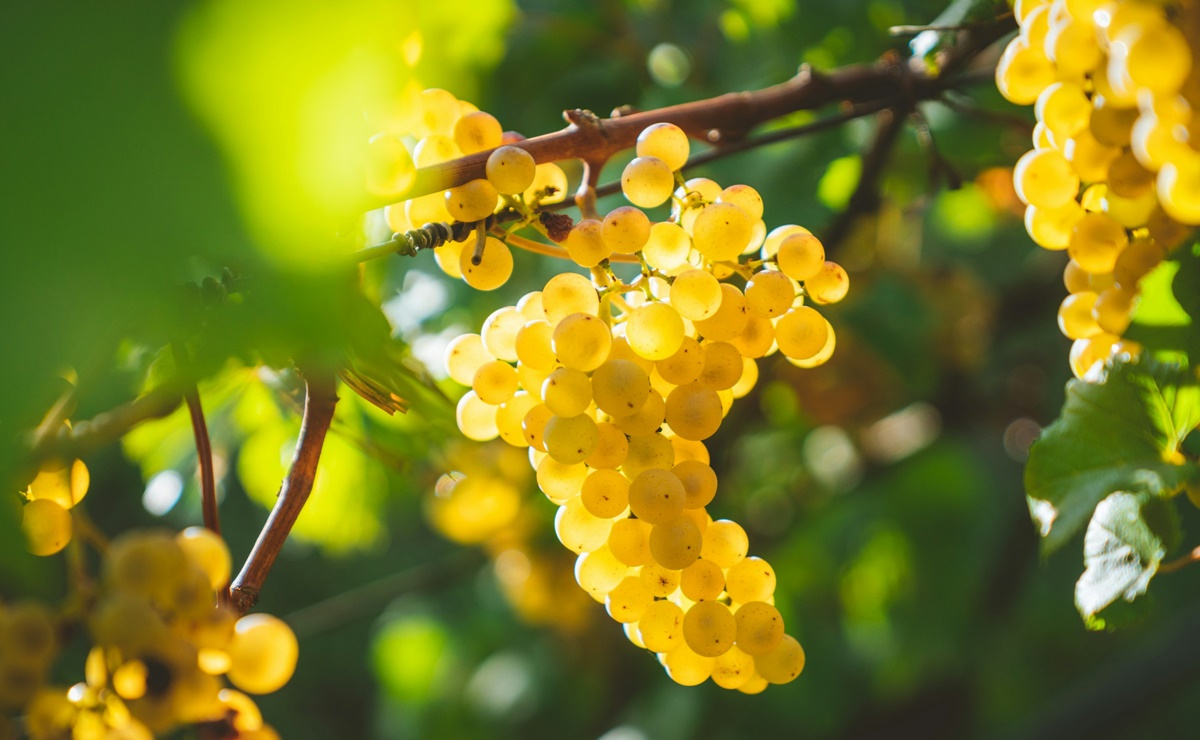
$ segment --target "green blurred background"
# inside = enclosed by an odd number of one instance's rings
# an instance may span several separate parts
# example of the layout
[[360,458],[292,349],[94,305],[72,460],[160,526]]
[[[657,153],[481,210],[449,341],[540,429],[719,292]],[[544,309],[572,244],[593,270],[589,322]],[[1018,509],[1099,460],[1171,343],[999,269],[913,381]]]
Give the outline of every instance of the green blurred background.
[[[294,356],[399,363],[393,377],[414,409],[390,419],[345,390],[312,504],[268,581],[260,608],[292,622],[303,646],[294,682],[260,704],[284,738],[604,737],[608,740],[769,737],[1186,737],[1200,696],[1200,581],[1188,570],[1157,581],[1150,604],[1116,632],[1086,632],[1071,602],[1081,564],[1076,546],[1042,562],[1022,491],[1022,466],[1030,440],[1060,409],[1069,345],[1054,326],[1063,257],[1035,249],[1023,232],[1005,170],[1029,145],[1021,126],[963,116],[937,103],[923,105],[924,123],[964,186],[948,192],[911,125],[900,139],[884,181],[884,205],[831,251],[852,275],[851,297],[828,312],[840,341],[829,365],[803,372],[774,357],[762,362],[759,387],[738,403],[709,447],[722,484],[711,513],[740,521],[779,575],[778,605],[809,656],[801,679],[752,698],[711,686],[680,688],[570,581],[571,558],[553,539],[551,506],[507,450],[462,448],[452,421],[457,388],[436,367],[443,345],[567,266],[520,252],[512,281],[498,292],[480,294],[438,272],[431,255],[379,261],[356,280],[332,261],[362,243],[356,159],[376,111],[412,80],[448,89],[528,136],[560,128],[563,108],[652,108],[783,81],[804,61],[822,69],[866,61],[901,45],[886,29],[933,20],[944,2],[793,3],[785,0],[528,1],[135,2],[40,2],[6,7],[0,32],[6,90],[0,132],[4,195],[0,200],[1,471],[20,481],[19,442],[62,390],[61,372],[78,374],[80,420],[117,405],[172,373],[169,343],[184,343],[200,383],[216,451],[223,524],[236,561],[247,554],[279,485],[299,423]],[[200,520],[194,449],[185,414],[178,413],[87,455],[93,485],[84,507],[108,534],[143,525],[179,528]],[[820,234],[848,201],[872,127],[867,119],[818,135],[740,154],[693,173],[762,192],[768,227],[797,222]],[[484,547],[458,545],[437,533],[436,477],[468,459],[512,488],[485,500],[513,521]],[[65,563],[23,555],[4,508],[0,594],[62,597]],[[244,293],[215,305],[185,298],[184,283],[219,277],[223,267],[247,279]],[[80,638],[59,661],[57,681],[79,681],[86,647]],[[1030,112],[1010,110],[986,82],[969,90],[979,105],[1033,120]],[[378,217],[371,217],[367,241],[381,237]],[[1185,542],[1198,517],[1185,511]]]

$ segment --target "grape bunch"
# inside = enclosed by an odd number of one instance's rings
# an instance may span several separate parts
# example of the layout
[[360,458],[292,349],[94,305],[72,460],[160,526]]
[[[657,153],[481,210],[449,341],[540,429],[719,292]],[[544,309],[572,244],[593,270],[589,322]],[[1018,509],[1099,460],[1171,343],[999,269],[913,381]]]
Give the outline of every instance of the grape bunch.
[[[836,341],[830,324],[814,306],[841,301],[849,287],[844,269],[826,259],[822,243],[804,228],[792,224],[766,232],[761,196],[749,185],[722,186],[707,178],[684,181],[678,172],[689,156],[689,139],[677,126],[660,122],[643,131],[620,183],[629,205],[613,209],[602,218],[584,218],[559,237],[569,257],[591,276],[565,271],[514,304],[494,311],[477,334],[461,335],[447,347],[446,368],[451,378],[469,388],[457,405],[458,426],[468,438],[481,442],[498,437],[517,447],[527,447],[539,487],[558,508],[554,527],[561,543],[577,554],[576,581],[624,627],[629,640],[658,654],[669,675],[680,684],[696,685],[711,677],[719,686],[751,693],[795,679],[804,666],[804,653],[774,606],[775,573],[767,561],[750,556],[746,531],[732,520],[712,520],[707,511],[718,485],[704,441],[716,433],[734,400],[750,392],[758,378],[757,360],[779,351],[794,365],[813,368],[830,358]],[[626,284],[610,268],[616,255],[632,256],[642,267],[639,277]],[[644,211],[671,201],[670,217],[655,224]]]
[[999,91],[1014,104],[1034,105],[1038,121],[1033,134],[1033,149],[1020,158],[1013,172],[1016,191],[1026,205],[1025,225],[1034,242],[1049,250],[1066,250],[1069,257],[1063,280],[1070,294],[1061,305],[1058,317],[1061,332],[1074,341],[1069,358],[1074,375],[1083,378],[1113,355],[1139,353],[1136,343],[1123,339],[1140,295],[1140,281],[1175,249],[1200,221],[1200,140],[1193,108],[1200,103],[1200,71],[1193,68],[1193,57],[1200,35],[1200,16],[1194,3],[1169,4],[1128,0],[1018,0],[1014,9],[1021,31],[1006,48],[995,73]]
[[[217,736],[257,740],[277,738],[248,694],[266,694],[281,688],[292,676],[298,654],[297,640],[285,622],[264,613],[241,617],[215,600],[214,594],[227,588],[231,567],[230,554],[221,538],[209,530],[193,526],[175,535],[157,531],[130,531],[113,541],[104,553],[99,589],[94,596],[81,592],[78,605],[63,612],[64,623],[73,616],[84,620],[94,642],[83,667],[84,680],[66,689],[31,682],[32,692],[6,704],[7,708],[23,708],[26,731],[31,740],[139,740],[166,733],[183,724],[211,726]],[[38,607],[14,605],[3,612],[0,649],[0,673],[18,658],[30,667],[52,655],[58,631],[48,611]]]
[[84,498],[89,488],[90,478],[86,464],[77,459],[68,464],[56,460],[45,463],[29,486],[21,494],[25,501],[22,511],[22,527],[26,537],[27,548],[35,555],[49,556],[61,551],[71,541],[73,526],[70,510]]

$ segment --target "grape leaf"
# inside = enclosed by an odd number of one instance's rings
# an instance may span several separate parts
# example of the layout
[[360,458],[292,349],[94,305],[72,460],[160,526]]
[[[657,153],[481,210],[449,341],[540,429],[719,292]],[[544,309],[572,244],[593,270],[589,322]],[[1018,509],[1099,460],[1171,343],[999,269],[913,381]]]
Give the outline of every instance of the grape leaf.
[[1103,380],[1092,383],[1074,380],[1067,385],[1067,398],[1059,419],[1045,429],[1031,449],[1024,477],[1031,515],[1039,526],[1045,553],[1053,552],[1081,530],[1097,505],[1114,491],[1122,490],[1153,495],[1169,495],[1200,476],[1197,465],[1184,462],[1177,448],[1200,419],[1200,390],[1192,373],[1174,366],[1135,362],[1114,365]]
[[1087,528],[1084,543],[1085,570],[1075,587],[1075,604],[1086,621],[1120,598],[1130,602],[1145,592],[1166,553],[1166,545],[1142,515],[1142,506],[1153,500],[1148,495],[1117,491],[1099,503]]

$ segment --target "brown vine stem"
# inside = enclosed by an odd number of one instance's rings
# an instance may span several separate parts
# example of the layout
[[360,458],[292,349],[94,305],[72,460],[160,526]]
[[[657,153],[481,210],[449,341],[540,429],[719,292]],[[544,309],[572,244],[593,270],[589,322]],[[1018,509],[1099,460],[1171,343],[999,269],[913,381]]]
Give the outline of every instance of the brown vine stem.
[[[584,125],[574,122],[562,130],[509,144],[527,150],[539,164],[574,159],[586,161],[593,166],[604,163],[616,153],[632,147],[642,130],[653,123],[672,122],[694,138],[720,146],[741,140],[755,126],[797,111],[818,109],[834,103],[855,104],[894,98],[899,92],[913,102],[935,98],[958,83],[954,74],[965,62],[1012,28],[1011,17],[965,31],[959,46],[941,67],[942,73],[910,70],[907,62],[890,57],[875,63],[851,65],[823,74],[805,66],[789,81],[755,91],[732,93],[689,103],[609,118],[600,118],[580,110],[566,113],[569,121],[587,121]],[[492,150],[487,150],[416,170],[413,184],[405,191],[387,199],[379,199],[368,207],[376,208],[442,190],[485,177],[485,164]]]
[[205,527],[220,535],[219,515],[217,505],[211,440],[209,435],[198,388],[194,386],[184,393],[184,399],[189,411],[194,436],[201,481],[202,507],[202,514]]
[[299,439],[290,469],[284,479],[276,502],[240,572],[230,587],[230,595],[233,607],[240,613],[244,613],[256,604],[264,582],[279,552],[311,493],[325,438],[331,424],[337,401],[335,378],[333,374],[311,371],[306,374],[306,397]]
[[1157,571],[1159,573],[1169,573],[1179,570],[1188,565],[1200,561],[1200,545],[1186,554],[1176,559],[1164,564],[1160,565]]

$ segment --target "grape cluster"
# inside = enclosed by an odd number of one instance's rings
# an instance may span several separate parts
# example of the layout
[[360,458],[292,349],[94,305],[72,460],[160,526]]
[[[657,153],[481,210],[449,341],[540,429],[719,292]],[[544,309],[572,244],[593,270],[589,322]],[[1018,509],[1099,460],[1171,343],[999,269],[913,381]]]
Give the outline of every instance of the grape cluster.
[[61,551],[71,540],[73,527],[70,510],[83,499],[89,489],[90,477],[86,464],[77,459],[68,464],[55,460],[44,464],[33,481],[22,494],[25,501],[22,511],[22,525],[29,551],[38,556],[49,556]]
[[[779,351],[796,366],[815,367],[830,358],[835,342],[832,326],[813,306],[841,301],[849,288],[845,270],[826,260],[822,243],[800,226],[788,225],[766,232],[761,198],[749,185],[722,186],[705,178],[682,181],[677,172],[687,159],[689,144],[685,133],[671,124],[655,124],[638,137],[637,155],[623,171],[622,189],[630,205],[575,224],[562,240],[571,259],[593,275],[565,272],[550,279],[543,288],[489,315],[479,333],[459,337],[447,347],[446,368],[451,378],[470,388],[457,405],[458,425],[466,436],[479,442],[497,437],[528,450],[540,489],[559,507],[554,526],[561,543],[577,554],[575,580],[621,624],[632,642],[657,653],[673,680],[691,686],[711,678],[720,686],[749,693],[793,680],[803,668],[804,654],[774,606],[775,573],[765,560],[748,556],[747,533],[732,520],[713,521],[707,510],[718,484],[703,441],[715,434],[734,400],[750,392],[759,375],[756,360]],[[610,256],[635,255],[643,267],[641,277],[626,285],[607,267]],[[669,219],[653,224],[644,211],[672,201]],[[743,277],[744,289],[725,279]]]
[[1169,4],[1128,0],[1018,0],[1014,9],[1021,31],[1006,49],[995,73],[999,91],[1015,104],[1034,105],[1037,117],[1032,150],[1019,159],[1013,174],[1017,193],[1026,204],[1025,225],[1034,242],[1049,250],[1066,250],[1070,258],[1063,279],[1070,294],[1060,306],[1059,329],[1074,342],[1070,357],[1072,371],[1080,378],[1115,354],[1138,354],[1137,344],[1123,339],[1140,294],[1139,281],[1167,257],[1200,221],[1200,143],[1193,107],[1200,104],[1200,72],[1193,68],[1193,53],[1200,35],[1200,14],[1193,3]]
[[[413,102],[415,110],[404,134],[382,132],[369,139],[367,161],[367,187],[376,195],[385,198],[401,194],[411,185],[416,167],[425,167],[491,149],[486,165],[486,177],[443,191],[429,194],[385,207],[384,213],[389,229],[400,233],[432,223],[473,222],[485,219],[497,211],[508,207],[528,214],[530,208],[561,202],[565,197],[568,177],[556,163],[537,164],[526,150],[510,145],[520,138],[504,132],[496,118],[442,89],[434,88],[422,91]],[[477,265],[475,261],[475,238],[473,234],[463,241],[450,241],[434,249],[438,266],[451,277],[460,278],[478,290],[492,290],[504,284],[512,274],[513,262],[509,248],[501,239],[487,237]]]
[[58,650],[58,627],[55,616],[43,605],[28,600],[7,605],[0,604],[0,722],[4,712],[18,709],[32,698],[45,682]]
[[[95,643],[84,664],[84,681],[65,689],[42,686],[24,700],[24,721],[31,740],[139,740],[168,732],[180,724],[212,724],[221,736],[255,740],[277,738],[247,693],[264,694],[278,690],[291,678],[299,651],[296,638],[284,622],[267,614],[255,614],[239,618],[230,608],[215,603],[214,593],[226,589],[231,569],[230,553],[219,536],[206,529],[193,527],[174,535],[155,531],[131,531],[114,540],[105,553],[98,599],[86,603],[87,626]],[[3,631],[5,656],[11,646],[23,646],[26,656],[50,654],[55,640],[47,614],[28,608],[19,614],[23,628]],[[5,627],[16,624],[17,607],[6,612]],[[227,688],[222,675],[239,690]]]

